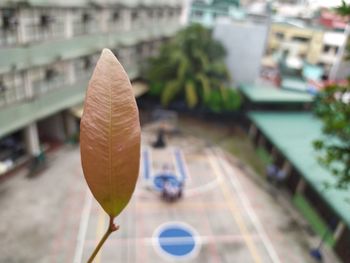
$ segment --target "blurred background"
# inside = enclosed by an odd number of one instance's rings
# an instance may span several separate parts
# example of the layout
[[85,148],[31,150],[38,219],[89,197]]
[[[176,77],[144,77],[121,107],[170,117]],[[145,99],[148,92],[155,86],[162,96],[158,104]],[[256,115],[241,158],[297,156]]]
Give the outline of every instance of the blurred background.
[[79,147],[79,126],[86,89],[93,70],[103,48],[111,49],[125,69],[131,81],[140,112],[142,139],[140,175],[135,193],[128,207],[116,221],[122,228],[112,235],[94,262],[282,262],[350,262],[350,87],[348,81],[350,74],[348,55],[350,1],[324,0],[43,0],[0,0],[0,262],[85,262],[107,226],[108,218],[87,189],[81,170]]

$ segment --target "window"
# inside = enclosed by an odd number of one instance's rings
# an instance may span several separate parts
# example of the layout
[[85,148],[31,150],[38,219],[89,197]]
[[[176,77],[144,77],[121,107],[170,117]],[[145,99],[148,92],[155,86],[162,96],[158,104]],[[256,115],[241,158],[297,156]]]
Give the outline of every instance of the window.
[[12,104],[20,101],[24,99],[25,97],[25,91],[23,77],[21,73],[19,72],[15,72],[17,73],[8,73],[1,75],[0,76],[0,106],[3,106]]
[[80,11],[82,10],[78,10],[74,13],[73,24],[73,29],[74,35],[81,35],[88,34],[96,32],[99,28],[99,24],[95,20],[95,14],[93,10],[86,10]]
[[203,16],[203,12],[198,10],[196,11],[194,11],[194,16],[200,18]]
[[323,51],[324,53],[328,53],[337,54],[339,48],[338,46],[324,45],[323,47]]
[[93,19],[91,14],[89,13],[83,13],[82,16],[82,21],[85,25],[86,24],[92,21]]
[[52,90],[65,87],[66,82],[67,78],[66,77],[67,75],[65,71],[65,65],[61,62],[56,63],[56,64],[45,67],[40,67],[32,70],[30,75],[32,83],[33,95],[40,95]]
[[115,22],[119,20],[120,18],[120,13],[118,11],[114,11],[116,12],[113,12],[112,17],[112,21]]
[[306,37],[297,36],[293,36],[295,37],[292,37],[292,41],[300,42],[305,43],[309,41],[310,39]]
[[323,50],[323,52],[327,53],[331,50],[331,46],[329,45],[324,45]]
[[16,17],[15,10],[13,9],[5,9],[3,10],[2,11],[2,26],[3,30],[7,30],[12,31],[10,30],[15,30],[18,24],[18,21]]
[[284,38],[284,33],[278,32],[276,32],[275,35],[276,38],[280,40],[283,40]]
[[0,34],[0,46],[12,45],[17,43],[17,31],[18,21],[16,15],[16,13],[14,9],[2,9],[4,10],[0,10],[1,17],[0,24],[1,29]]
[[138,12],[136,11],[132,11],[131,15],[131,19],[134,21],[138,19]]
[[50,9],[46,8],[44,9],[40,8],[36,9],[32,8],[34,9],[29,9],[22,13],[24,23],[25,31],[25,42],[33,42],[46,40],[59,39],[65,37],[65,14],[63,9]]
[[40,17],[40,26],[45,29],[49,28],[52,23],[54,22],[54,18],[47,14],[42,14]]
[[77,80],[84,80],[88,79],[91,75],[95,65],[96,65],[99,55],[100,54],[93,54],[95,55],[90,55],[82,57],[73,61],[74,68],[75,74]]

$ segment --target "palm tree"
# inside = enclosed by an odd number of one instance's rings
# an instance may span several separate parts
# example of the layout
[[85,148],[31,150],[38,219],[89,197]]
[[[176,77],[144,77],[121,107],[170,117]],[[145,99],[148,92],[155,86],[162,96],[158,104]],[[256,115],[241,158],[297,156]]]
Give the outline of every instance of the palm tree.
[[174,100],[180,98],[184,98],[189,108],[193,108],[200,104],[210,107],[212,102],[214,93],[220,93],[221,107],[225,106],[225,100],[233,93],[238,94],[225,87],[230,78],[224,59],[226,53],[221,43],[213,39],[211,31],[198,24],[194,24],[182,30],[171,40],[162,46],[158,56],[150,60],[148,72],[148,76],[151,86],[151,95],[160,96],[162,106],[167,106]]

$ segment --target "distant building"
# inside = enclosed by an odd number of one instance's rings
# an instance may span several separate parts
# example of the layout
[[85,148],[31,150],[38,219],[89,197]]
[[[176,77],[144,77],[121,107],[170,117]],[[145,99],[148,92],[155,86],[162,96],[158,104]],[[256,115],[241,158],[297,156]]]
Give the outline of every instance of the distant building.
[[303,23],[299,21],[291,21],[287,22],[272,23],[269,35],[267,54],[273,57],[277,61],[283,59],[286,66],[293,70],[302,70],[305,63],[318,66],[322,68],[324,77],[328,77],[329,74],[333,65],[336,60],[337,52],[346,43],[346,36],[344,32],[331,30],[321,27],[307,26]]
[[242,11],[238,10],[239,4],[239,0],[207,0],[209,1],[201,0],[194,0],[192,3],[189,14],[189,21],[192,22],[200,23],[207,26],[213,26],[217,18],[222,17],[238,17],[242,16]]
[[268,29],[268,25],[263,23],[255,23],[251,21],[232,21],[228,20],[217,23],[216,24],[213,30],[214,37],[220,41],[224,46],[227,52],[226,63],[232,78],[232,85],[235,85],[245,83],[254,83],[257,78],[259,77],[262,57],[265,51],[265,47],[267,39]]
[[26,0],[22,1],[10,0],[0,2],[0,162],[15,158],[10,145],[16,144],[23,155],[36,156],[42,151],[45,142],[62,141],[77,132],[77,124],[72,107],[83,102],[88,81],[102,48],[107,47],[113,50],[125,68],[132,81],[139,76],[139,70],[143,60],[157,52],[160,45],[165,39],[173,35],[179,28],[179,20],[181,13],[181,2],[176,0],[162,1],[153,0],[144,2],[121,0],[110,1],[106,0],[84,0],[44,1]]
[[325,8],[320,11],[319,22],[321,25],[331,30],[345,30],[346,26],[349,21],[349,18],[344,17],[337,14],[333,11]]

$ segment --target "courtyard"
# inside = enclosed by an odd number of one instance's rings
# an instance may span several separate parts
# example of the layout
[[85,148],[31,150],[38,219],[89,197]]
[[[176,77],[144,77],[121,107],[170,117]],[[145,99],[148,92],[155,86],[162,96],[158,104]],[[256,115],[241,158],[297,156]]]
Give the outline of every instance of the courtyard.
[[[282,263],[315,262],[309,255],[309,249],[317,245],[320,239],[310,237],[293,209],[280,191],[270,186],[257,174],[259,163],[250,169],[246,157],[229,153],[231,133],[207,123],[200,125],[192,120],[179,121],[180,130],[166,135],[167,148],[155,149],[150,146],[156,139],[157,125],[149,124],[143,125],[140,175],[134,195],[128,206],[114,222],[120,226],[119,230],[110,236],[94,262],[172,262],[176,261],[193,262],[262,262]],[[91,195],[84,180],[81,168],[79,147],[75,145],[66,145],[48,153],[48,168],[37,177],[27,178],[27,171],[23,169],[0,185],[0,208],[2,212],[0,230],[0,262],[36,262],[40,263],[85,262],[104,233],[108,223],[108,217]],[[170,203],[163,200],[152,179],[164,166],[174,174],[184,179],[184,189],[183,196],[175,202]],[[334,256],[325,248],[325,262],[337,262]],[[242,154],[249,155],[241,144]],[[237,138],[242,143],[244,139]]]

